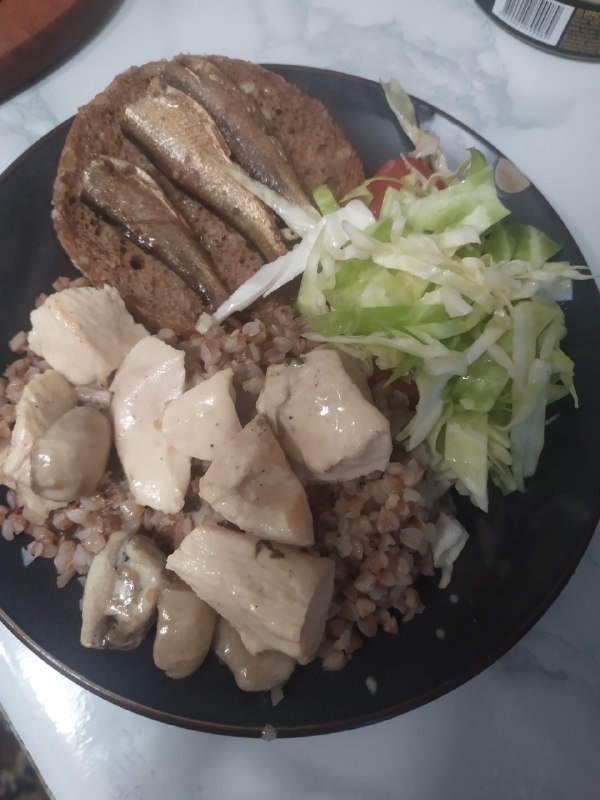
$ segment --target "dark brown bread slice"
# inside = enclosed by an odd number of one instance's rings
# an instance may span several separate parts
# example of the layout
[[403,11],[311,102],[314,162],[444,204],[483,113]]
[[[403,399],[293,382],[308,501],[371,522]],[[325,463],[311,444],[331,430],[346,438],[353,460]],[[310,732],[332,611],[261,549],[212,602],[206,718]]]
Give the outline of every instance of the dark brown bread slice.
[[[258,269],[263,260],[240,234],[168,181],[121,132],[120,121],[125,106],[144,93],[164,62],[153,62],[129,70],[116,77],[107,89],[80,110],[68,135],[59,164],[54,190],[53,218],[59,240],[76,267],[96,285],[109,283],[118,289],[132,313],[154,330],[167,326],[179,333],[191,333],[203,307],[199,297],[162,263],[121,236],[117,229],[97,217],[80,199],[83,170],[99,154],[122,158],[149,172],[162,186],[186,218],[213,259],[216,268],[228,289],[232,290]],[[326,181],[339,196],[361,182],[363,175],[359,159],[341,130],[322,105],[276,75],[254,64],[215,57],[220,67],[244,88],[254,87],[259,107],[271,123],[273,134],[279,136],[302,181],[310,189]]]

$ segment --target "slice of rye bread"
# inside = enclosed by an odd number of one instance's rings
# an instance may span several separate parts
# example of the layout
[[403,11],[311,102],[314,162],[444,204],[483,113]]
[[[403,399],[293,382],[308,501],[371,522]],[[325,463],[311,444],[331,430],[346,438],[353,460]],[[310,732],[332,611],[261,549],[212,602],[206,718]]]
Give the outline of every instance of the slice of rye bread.
[[[196,232],[228,289],[232,291],[261,266],[262,258],[240,234],[161,175],[138,148],[122,134],[120,123],[124,108],[144,93],[164,62],[153,62],[139,67],[133,67],[115,78],[108,88],[79,110],[68,135],[58,167],[53,199],[53,219],[58,239],[74,264],[94,285],[111,284],[117,288],[131,312],[152,330],[167,327],[182,335],[190,333],[204,307],[199,297],[174,273],[160,261],[123,237],[116,228],[101,219],[81,201],[82,176],[87,165],[97,156],[106,155],[121,158],[144,169],[158,181]],[[321,183],[328,183],[338,198],[364,180],[363,168],[357,155],[340,128],[323,105],[277,75],[255,64],[216,56],[210,58],[234,81],[253,96],[265,118],[269,132],[278,137],[306,188],[311,190]]]

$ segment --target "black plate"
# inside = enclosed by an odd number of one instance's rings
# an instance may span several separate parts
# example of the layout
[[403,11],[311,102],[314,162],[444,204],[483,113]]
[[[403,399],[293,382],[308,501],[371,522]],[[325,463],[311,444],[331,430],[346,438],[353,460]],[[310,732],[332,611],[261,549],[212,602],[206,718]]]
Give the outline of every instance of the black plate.
[[[39,560],[24,570],[21,560],[22,539],[0,544],[0,616],[10,629],[43,658],[83,686],[124,707],[170,723],[212,732],[257,736],[268,722],[283,736],[323,733],[352,727],[391,717],[434,699],[471,678],[507,651],[536,621],[566,583],[585,550],[600,515],[599,469],[600,431],[596,412],[600,405],[600,306],[597,288],[592,281],[576,284],[574,300],[565,307],[569,333],[564,347],[575,361],[580,410],[564,401],[557,419],[550,425],[539,469],[526,494],[503,498],[493,493],[488,516],[461,506],[461,516],[472,535],[459,561],[449,590],[438,590],[433,583],[423,588],[429,609],[394,636],[382,634],[366,645],[342,673],[324,673],[317,664],[296,671],[286,689],[285,701],[273,708],[267,695],[247,695],[236,690],[228,671],[210,659],[195,676],[179,682],[168,679],[152,664],[150,639],[139,649],[128,653],[88,651],[78,644],[80,587],[75,581],[61,591],[55,589],[53,564]],[[74,273],[56,241],[50,218],[51,188],[59,155],[68,127],[67,122],[43,139],[6,172],[0,183],[0,342],[26,326],[35,297],[59,275]],[[276,67],[277,71],[325,103],[356,145],[369,174],[388,158],[408,149],[377,83],[336,73],[299,67]],[[562,255],[573,263],[583,263],[581,254],[565,227],[542,196],[534,189],[504,198],[522,221],[534,223],[565,245]],[[499,152],[459,123],[426,104],[416,100],[420,123],[438,132],[451,161],[460,161],[467,146],[476,145],[494,162]],[[365,682],[369,676],[376,679],[377,693],[371,695]],[[11,357],[2,344],[3,364]]]

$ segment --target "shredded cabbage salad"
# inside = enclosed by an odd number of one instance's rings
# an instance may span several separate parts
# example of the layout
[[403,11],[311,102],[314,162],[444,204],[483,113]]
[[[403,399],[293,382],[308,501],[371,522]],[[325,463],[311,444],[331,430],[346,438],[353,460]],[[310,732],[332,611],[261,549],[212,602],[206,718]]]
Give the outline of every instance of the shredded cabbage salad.
[[[218,322],[302,274],[297,306],[312,328],[311,339],[335,344],[371,365],[389,371],[389,383],[399,378],[415,381],[419,397],[414,414],[399,437],[408,451],[425,442],[431,454],[433,474],[443,488],[453,486],[487,511],[489,478],[505,493],[525,489],[525,480],[534,473],[543,446],[547,405],[570,393],[577,404],[572,361],[559,347],[566,332],[562,310],[556,301],[569,296],[572,280],[586,277],[579,268],[552,259],[561,248],[538,229],[517,223],[498,198],[492,168],[475,148],[464,165],[452,174],[438,155],[431,162],[439,169],[427,179],[414,170],[387,188],[377,220],[362,199],[369,200],[369,180],[339,206],[325,186],[314,195],[322,213],[284,206],[249,179],[244,182],[282,216],[286,224],[302,239],[289,253],[266,265],[236,291],[214,316]],[[409,119],[413,141],[417,138],[414,116]],[[400,95],[406,120],[406,95]]]

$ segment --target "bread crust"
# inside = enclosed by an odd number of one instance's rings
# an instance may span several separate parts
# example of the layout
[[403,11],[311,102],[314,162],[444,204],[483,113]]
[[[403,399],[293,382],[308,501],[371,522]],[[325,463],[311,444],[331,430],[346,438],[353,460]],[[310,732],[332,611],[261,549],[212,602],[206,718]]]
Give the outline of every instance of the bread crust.
[[[80,200],[84,170],[93,159],[103,155],[124,159],[146,171],[159,183],[186,218],[214,262],[217,272],[231,292],[261,266],[262,258],[240,234],[161,175],[139,149],[122,134],[120,123],[124,108],[147,90],[151,81],[158,76],[163,60],[128,69],[116,77],[108,87],[79,111],[68,134],[58,167],[53,196],[53,220],[58,239],[76,267],[95,285],[111,284],[117,288],[131,312],[151,329],[170,328],[180,334],[190,334],[204,308],[200,298],[174,273],[160,261],[123,237],[116,228],[100,218]],[[252,95],[266,120],[268,131],[279,139],[301,180],[309,191],[325,181],[339,197],[362,181],[364,176],[360,160],[341,129],[322,104],[274,73],[248,62],[216,56],[208,57],[232,80]]]

